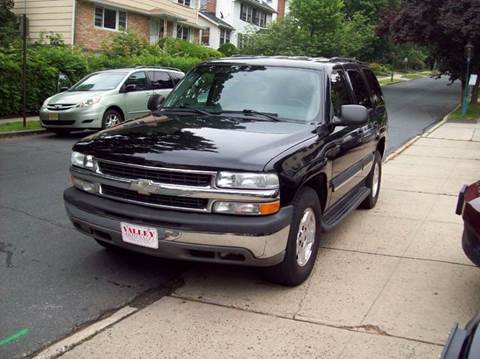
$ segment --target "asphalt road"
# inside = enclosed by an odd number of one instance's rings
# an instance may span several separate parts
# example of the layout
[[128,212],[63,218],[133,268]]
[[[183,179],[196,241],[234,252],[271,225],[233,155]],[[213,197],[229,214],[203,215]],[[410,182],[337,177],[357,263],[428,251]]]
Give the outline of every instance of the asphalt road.
[[[67,218],[63,207],[62,192],[69,184],[68,166],[71,146],[80,137],[58,138],[51,134],[33,137],[0,140],[0,358],[18,358],[33,352],[67,335],[79,327],[146,294],[162,295],[171,283],[189,264],[124,253],[105,251],[93,241],[75,231]],[[392,86],[385,89],[390,117],[390,134],[389,151],[397,148],[444,116],[455,105],[458,94],[458,86],[446,87],[447,81],[424,79]],[[4,339],[18,333],[19,337],[15,340],[5,343]]]

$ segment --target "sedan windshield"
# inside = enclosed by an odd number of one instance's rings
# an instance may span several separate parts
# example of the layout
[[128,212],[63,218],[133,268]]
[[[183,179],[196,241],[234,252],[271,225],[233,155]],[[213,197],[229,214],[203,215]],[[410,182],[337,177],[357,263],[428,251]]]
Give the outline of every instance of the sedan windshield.
[[206,111],[213,113],[236,113],[254,115],[273,116],[283,120],[290,120],[304,122],[312,122],[317,118],[321,109],[321,74],[317,71],[303,69],[267,66],[231,65],[213,65],[209,66],[202,66],[189,73],[181,83],[171,94],[164,103],[163,109],[194,109]]
[[82,80],[71,88],[69,91],[104,91],[111,90],[117,87],[127,74],[126,72],[103,72],[93,74]]

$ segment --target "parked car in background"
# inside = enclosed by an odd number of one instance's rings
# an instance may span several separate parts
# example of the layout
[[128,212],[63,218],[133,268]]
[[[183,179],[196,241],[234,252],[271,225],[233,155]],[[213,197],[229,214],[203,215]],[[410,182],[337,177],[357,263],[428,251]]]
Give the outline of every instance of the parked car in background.
[[471,185],[462,187],[458,200],[456,213],[462,216],[464,223],[464,230],[462,238],[462,246],[465,253],[472,262],[478,266],[480,266],[480,181],[479,181]]
[[166,96],[179,81],[184,77],[184,73],[176,69],[162,68],[138,67],[102,71],[93,73],[87,76],[70,88],[45,100],[40,111],[40,119],[43,127],[54,132],[63,134],[73,130],[86,129],[102,129],[109,128],[125,121],[145,116],[150,113],[147,107],[148,99],[155,94]]
[[375,206],[380,192],[382,161],[385,154],[387,130],[387,112],[381,89],[373,72],[364,64],[354,60],[262,57],[240,57],[210,61],[193,69],[158,108],[158,96],[152,97],[148,106],[154,114],[92,135],[73,145],[71,175],[73,186],[64,192],[66,209],[75,227],[105,247],[120,247],[156,256],[210,262],[267,267],[266,273],[273,282],[291,286],[300,284],[310,275],[316,259],[321,233],[332,229],[357,207],[369,209]]

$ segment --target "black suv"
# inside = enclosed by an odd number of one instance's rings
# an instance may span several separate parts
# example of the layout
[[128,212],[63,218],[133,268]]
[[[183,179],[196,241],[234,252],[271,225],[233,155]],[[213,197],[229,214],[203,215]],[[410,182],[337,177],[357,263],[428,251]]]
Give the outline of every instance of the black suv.
[[379,195],[382,163],[386,148],[387,118],[384,98],[375,75],[362,63],[346,59],[266,57],[235,57],[215,60],[199,65],[189,73],[166,99],[156,96],[150,99],[151,116],[123,124],[87,137],[73,146],[71,171],[73,186],[64,192],[65,205],[71,220],[77,229],[92,237],[105,247],[120,247],[161,257],[265,267],[270,280],[287,285],[298,285],[308,277],[316,259],[321,233],[330,230],[357,207],[374,208]]

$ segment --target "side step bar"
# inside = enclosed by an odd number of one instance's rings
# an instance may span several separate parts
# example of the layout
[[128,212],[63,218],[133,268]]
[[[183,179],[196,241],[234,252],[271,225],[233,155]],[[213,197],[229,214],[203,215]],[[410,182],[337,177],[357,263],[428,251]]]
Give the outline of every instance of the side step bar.
[[341,200],[326,212],[321,220],[321,225],[320,230],[323,232],[329,232],[337,225],[351,212],[356,209],[370,194],[371,190],[363,185],[353,190],[353,192],[349,194]]

